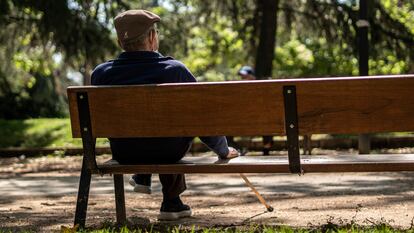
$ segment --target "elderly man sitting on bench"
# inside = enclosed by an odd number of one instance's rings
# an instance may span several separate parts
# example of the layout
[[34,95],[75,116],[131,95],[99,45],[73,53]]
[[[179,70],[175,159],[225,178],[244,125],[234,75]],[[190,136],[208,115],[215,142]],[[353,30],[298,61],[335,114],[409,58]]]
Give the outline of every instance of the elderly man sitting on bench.
[[[98,65],[92,73],[92,85],[126,85],[172,83],[183,82],[197,82],[194,77],[184,64],[170,57],[166,57],[158,53],[158,31],[155,23],[160,22],[160,17],[151,12],[143,10],[129,10],[118,15],[114,20],[119,44],[124,51],[115,59]],[[189,137],[173,137],[171,138],[109,138],[110,144],[114,159],[121,164],[160,163],[174,163],[182,159],[190,148],[193,138]],[[158,218],[162,220],[171,220],[191,216],[191,208],[181,202],[180,195],[186,188],[184,174],[160,174],[159,176],[162,186],[163,200]],[[227,145],[227,140],[223,137],[199,137],[202,141],[222,159],[230,159],[238,156],[239,152]],[[134,186],[134,191],[144,193],[151,193],[151,174],[136,174],[130,179],[129,183]],[[187,104],[192,104],[190,98]]]

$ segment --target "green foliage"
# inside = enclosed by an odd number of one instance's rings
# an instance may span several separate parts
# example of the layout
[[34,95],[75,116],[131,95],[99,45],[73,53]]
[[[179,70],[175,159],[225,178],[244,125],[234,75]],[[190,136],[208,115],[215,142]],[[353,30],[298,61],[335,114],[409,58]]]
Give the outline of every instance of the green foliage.
[[[68,74],[77,73],[88,79],[92,69],[98,64],[114,57],[120,52],[116,42],[112,18],[121,11],[132,8],[142,8],[152,10],[161,16],[160,31],[160,52],[183,61],[200,81],[223,81],[240,79],[236,74],[241,65],[255,65],[256,50],[260,36],[261,11],[258,5],[261,1],[251,0],[210,0],[148,0],[140,1],[112,0],[108,1],[100,0],[83,1],[79,0],[59,0],[49,1],[27,0],[2,0],[0,4],[0,25],[3,29],[0,33],[0,118],[61,117],[67,115],[65,87],[74,83],[68,78]],[[297,1],[279,0],[276,42],[275,55],[273,63],[273,78],[288,77],[315,77],[353,75],[358,75],[357,40],[358,1],[325,1],[319,0]],[[390,0],[370,1],[370,74],[397,74],[414,72],[414,5],[413,1]]]
[[[36,34],[32,39],[32,42],[38,44],[51,41],[58,51],[64,52],[67,58],[81,59],[85,58],[95,62],[109,51],[115,51],[115,45],[110,38],[111,33],[106,22],[99,21],[99,14],[107,14],[111,12],[106,9],[111,6],[115,7],[114,12],[117,8],[117,5],[109,5],[102,1],[69,1],[65,0],[47,1],[28,0],[22,1],[9,0],[9,14],[5,15],[6,21],[24,27],[20,29],[33,34],[34,29]],[[99,11],[101,6],[106,11]],[[13,12],[17,12],[16,16]]]
[[[30,148],[49,147],[60,147],[81,146],[82,144],[81,139],[72,139],[70,123],[69,119],[60,119],[44,118],[42,119],[12,120],[0,120],[0,143],[0,148],[15,147],[26,147]],[[97,145],[107,145],[107,139],[97,139]]]
[[[0,118],[44,117],[57,116],[63,116],[67,114],[66,101],[64,94],[66,92],[64,88],[65,78],[60,78],[59,71],[55,70],[59,64],[52,59],[53,51],[32,47],[20,52],[16,52],[9,62],[12,64],[11,74],[0,73],[3,78],[4,83],[7,82],[13,85],[8,85],[8,89],[0,93],[0,109],[5,109],[0,114]],[[14,77],[21,77],[17,79]],[[14,106],[14,108],[7,107]],[[21,40],[27,40],[25,38]]]
[[[297,39],[293,39],[287,42],[283,45],[276,48],[276,64],[274,72],[277,77],[312,77],[356,75],[358,74],[358,63],[357,59],[351,56],[345,56],[345,54],[341,53],[342,48],[339,45],[333,46],[328,45],[326,39],[320,38],[315,40],[307,39],[304,42]],[[341,46],[348,46],[345,44]]]
[[[199,0],[166,1],[173,6],[170,10],[164,8],[162,12],[163,16],[168,18],[168,24],[164,23],[163,28],[168,32],[161,39],[168,40],[165,44],[161,43],[161,51],[166,44],[165,53],[175,55],[184,62],[197,77],[200,81],[220,81],[237,79],[235,73],[242,64],[254,64],[255,50],[257,45],[258,33],[257,2],[227,1],[211,1],[207,2]],[[276,54],[274,62],[273,77],[313,77],[353,75],[358,75],[358,62],[356,38],[357,34],[358,6],[357,1],[334,1],[330,3],[323,1],[317,1],[293,2],[280,0],[279,13]],[[370,19],[372,35],[371,40],[370,74],[399,74],[414,71],[413,56],[412,29],[414,24],[410,24],[414,18],[413,4],[394,0],[390,1],[373,2],[370,6],[372,14]],[[180,38],[175,44],[171,38]],[[179,45],[175,48],[170,44]],[[406,36],[411,34],[411,38]]]
[[[344,43],[341,45],[330,45],[325,38],[319,38],[317,39],[308,39],[301,41],[298,39],[291,39],[284,44],[276,48],[275,66],[274,73],[276,77],[313,77],[336,76],[353,76],[358,75],[358,61],[356,57],[351,54],[342,53],[349,45]],[[406,61],[398,59],[395,55],[388,51],[382,57],[375,59],[371,58],[369,61],[370,74],[374,75],[387,74],[400,74],[409,72],[409,67]]]
[[66,87],[70,82],[67,78],[68,71],[74,68],[86,76],[89,75],[87,69],[102,60],[109,54],[113,54],[116,50],[116,46],[106,18],[112,18],[119,8],[125,9],[125,7],[99,0],[93,1],[70,1],[64,0],[48,1],[26,0],[22,1],[6,0],[0,3],[0,24],[5,29],[0,32],[0,118],[57,117],[67,115],[66,96]]
[[223,81],[235,79],[237,70],[243,63],[243,56],[245,53],[243,50],[243,41],[237,37],[239,36],[224,19],[216,23],[213,28],[203,28],[199,26],[192,28],[190,32],[190,38],[187,42],[188,46],[188,56],[182,59],[183,61],[193,73],[197,76],[200,81]]

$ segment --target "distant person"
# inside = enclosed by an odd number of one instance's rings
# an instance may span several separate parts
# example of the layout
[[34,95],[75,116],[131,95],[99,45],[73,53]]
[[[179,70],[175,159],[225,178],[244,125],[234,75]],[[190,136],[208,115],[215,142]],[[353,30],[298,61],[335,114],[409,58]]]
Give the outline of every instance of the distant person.
[[[172,83],[185,82],[197,82],[194,77],[184,64],[172,58],[161,55],[158,51],[158,32],[156,23],[160,21],[160,16],[145,10],[128,10],[116,16],[114,22],[119,44],[124,51],[116,59],[98,65],[92,73],[92,85],[126,85]],[[191,146],[193,137],[170,137],[168,138],[109,138],[113,158],[121,164],[160,163],[174,163],[182,159]],[[159,220],[174,220],[179,218],[191,216],[191,209],[181,201],[180,196],[186,188],[185,178],[184,174],[158,174],[162,185],[163,200],[161,206]],[[239,156],[238,151],[228,146],[225,136],[199,138],[222,159],[230,159]],[[129,181],[135,192],[151,193],[151,174],[135,174]],[[192,104],[190,99],[187,104]]]
[[244,67],[240,68],[237,74],[239,75],[242,80],[256,80],[256,78],[255,73],[253,68],[249,66],[242,66]]
[[[255,72],[253,68],[250,66],[244,66],[239,69],[237,73],[243,81],[244,80],[256,80]],[[271,147],[272,147],[273,143],[273,137],[271,136],[263,136],[263,155],[269,155]],[[233,146],[241,151],[242,151],[242,155],[246,154],[248,149],[244,148],[240,148],[242,147],[234,141],[234,137],[232,136],[228,136],[227,138],[229,145]]]

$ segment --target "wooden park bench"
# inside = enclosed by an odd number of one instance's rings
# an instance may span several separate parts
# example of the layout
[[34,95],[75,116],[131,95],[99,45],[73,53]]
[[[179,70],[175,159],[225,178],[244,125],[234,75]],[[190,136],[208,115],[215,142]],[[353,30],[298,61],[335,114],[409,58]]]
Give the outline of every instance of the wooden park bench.
[[[353,134],[362,133],[414,131],[414,75],[398,75],[390,76],[298,79],[231,82],[195,83],[125,86],[88,86],[68,88],[72,133],[74,138],[82,138],[84,154],[74,224],[85,225],[90,183],[92,174],[113,174],[115,187],[116,211],[118,223],[124,223],[126,219],[123,174],[142,173],[295,173],[324,172],[371,172],[414,171],[414,155],[407,154],[391,155],[372,155],[314,156],[300,157],[298,139],[299,135],[315,133],[328,134]],[[176,164],[130,165],[122,165],[113,162],[109,163],[97,164],[95,156],[95,138],[160,137],[187,136],[213,136],[216,135],[235,135],[240,136],[263,135],[287,135],[288,156],[249,156],[241,157],[225,162],[219,162],[213,157],[189,157]]]

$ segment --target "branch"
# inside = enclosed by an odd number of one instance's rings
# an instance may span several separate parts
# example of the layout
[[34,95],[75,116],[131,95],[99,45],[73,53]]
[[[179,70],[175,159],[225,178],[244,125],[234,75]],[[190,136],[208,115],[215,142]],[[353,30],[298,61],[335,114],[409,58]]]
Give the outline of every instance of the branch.
[[377,9],[380,11],[381,15],[385,18],[386,22],[393,26],[392,28],[393,28],[397,29],[397,33],[396,30],[388,30],[382,26],[384,25],[380,23],[375,25],[381,30],[381,31],[387,35],[388,35],[394,39],[398,39],[403,41],[406,43],[410,44],[414,44],[414,40],[413,38],[414,36],[406,26],[397,20],[391,17],[389,13],[385,10],[381,4],[376,4]]
[[26,21],[31,21],[36,22],[41,21],[37,18],[31,17],[26,17],[10,16],[10,15],[5,17],[6,22],[10,23],[12,22],[21,21],[19,22]]

